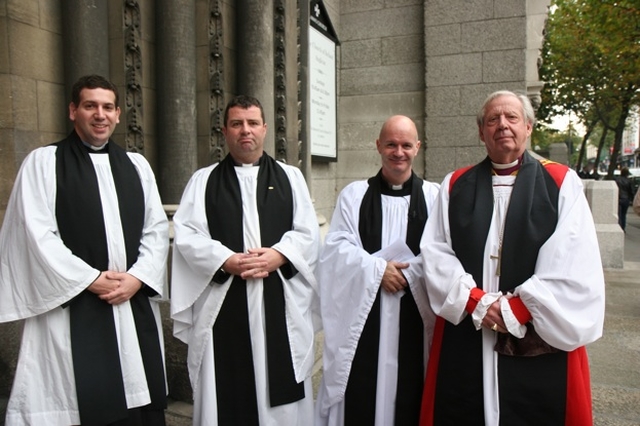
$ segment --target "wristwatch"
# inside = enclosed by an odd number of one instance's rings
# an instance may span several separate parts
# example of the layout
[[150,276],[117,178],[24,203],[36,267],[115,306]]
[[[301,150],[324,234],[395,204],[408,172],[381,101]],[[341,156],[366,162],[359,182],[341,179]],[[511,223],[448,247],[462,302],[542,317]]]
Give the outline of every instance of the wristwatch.
[[227,281],[231,274],[228,273],[224,270],[222,266],[217,270],[212,279],[211,284],[215,283],[218,284],[222,284]]

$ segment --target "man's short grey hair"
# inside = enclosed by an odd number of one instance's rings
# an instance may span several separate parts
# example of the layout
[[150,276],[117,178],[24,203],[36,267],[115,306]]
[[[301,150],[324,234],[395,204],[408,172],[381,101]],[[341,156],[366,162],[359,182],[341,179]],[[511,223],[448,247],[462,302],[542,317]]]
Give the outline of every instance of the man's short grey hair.
[[523,109],[523,114],[525,121],[531,123],[532,126],[535,125],[535,112],[529,98],[524,94],[514,92],[506,90],[502,90],[491,93],[485,100],[477,116],[477,123],[480,128],[484,123],[484,116],[486,112],[486,106],[494,99],[501,96],[511,96],[519,99]]

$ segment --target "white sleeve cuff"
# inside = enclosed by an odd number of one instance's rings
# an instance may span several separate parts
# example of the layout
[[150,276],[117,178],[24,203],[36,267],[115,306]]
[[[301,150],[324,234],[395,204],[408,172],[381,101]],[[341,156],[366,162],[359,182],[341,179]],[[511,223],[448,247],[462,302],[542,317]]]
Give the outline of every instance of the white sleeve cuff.
[[505,297],[501,299],[500,304],[502,316],[508,331],[513,335],[518,338],[523,338],[525,335],[527,330],[526,325],[520,324],[512,310],[509,303],[509,299]]
[[487,293],[482,296],[475,308],[472,314],[472,320],[476,330],[480,330],[482,326],[482,322],[490,306],[503,295],[500,291],[496,293]]

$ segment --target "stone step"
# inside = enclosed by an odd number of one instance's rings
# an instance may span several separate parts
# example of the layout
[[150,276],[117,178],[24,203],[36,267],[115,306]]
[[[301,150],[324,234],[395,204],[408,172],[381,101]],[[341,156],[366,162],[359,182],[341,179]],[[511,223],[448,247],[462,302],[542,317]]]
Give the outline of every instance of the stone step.
[[165,413],[166,415],[166,426],[192,426],[193,410],[193,405],[185,402],[179,401],[175,401],[169,400],[167,408]]

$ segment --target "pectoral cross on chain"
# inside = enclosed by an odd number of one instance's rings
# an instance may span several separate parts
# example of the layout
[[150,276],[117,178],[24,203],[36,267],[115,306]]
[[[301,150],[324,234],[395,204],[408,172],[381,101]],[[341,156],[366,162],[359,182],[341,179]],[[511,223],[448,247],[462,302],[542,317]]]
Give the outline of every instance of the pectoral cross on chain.
[[502,247],[500,244],[500,246],[498,249],[498,254],[496,255],[490,255],[490,259],[494,259],[497,260],[496,272],[496,276],[500,276],[501,266],[501,259],[502,251]]

